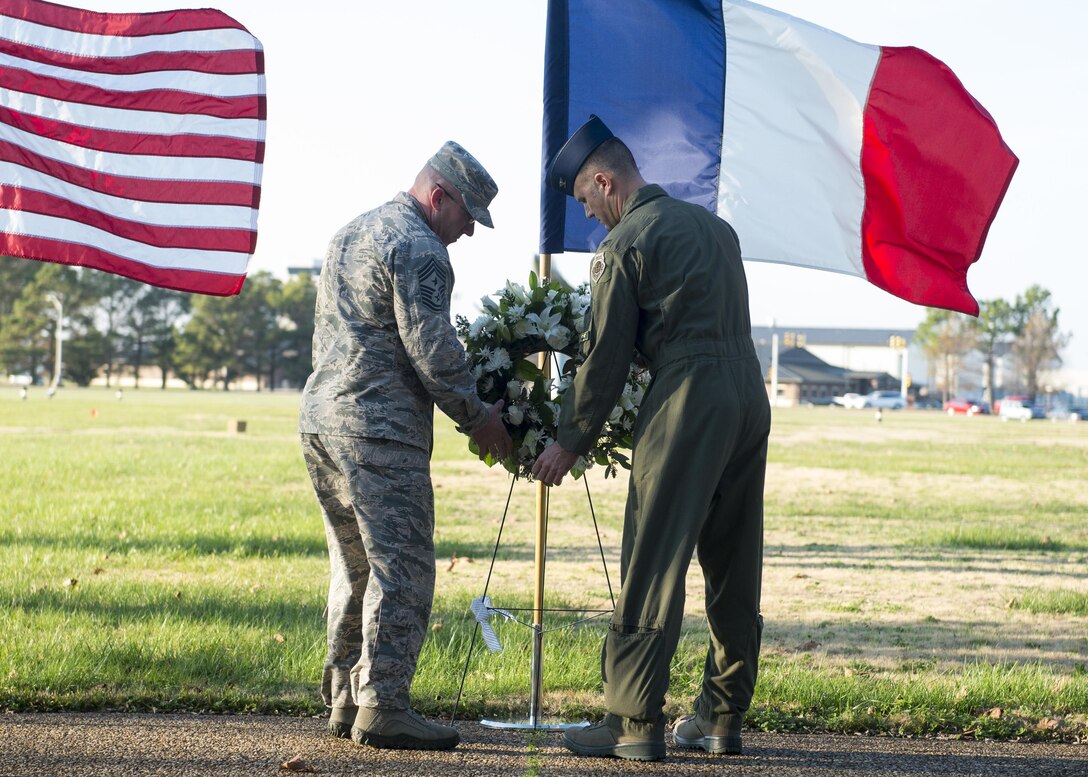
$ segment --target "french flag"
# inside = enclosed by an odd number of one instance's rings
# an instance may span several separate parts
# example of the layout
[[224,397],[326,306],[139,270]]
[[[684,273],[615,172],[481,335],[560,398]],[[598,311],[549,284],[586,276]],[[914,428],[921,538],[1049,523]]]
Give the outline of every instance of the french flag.
[[[971,96],[947,66],[921,49],[863,44],[816,25],[744,0],[550,0],[545,60],[543,170],[573,131],[595,113],[630,147],[647,181],[659,183],[673,196],[705,206],[735,226],[746,260],[783,263],[859,276],[897,296],[918,304],[978,315],[978,305],[967,286],[966,271],[979,258],[989,228],[1018,163],[986,110]],[[602,225],[585,220],[581,204],[541,185],[541,252],[593,251],[606,233]]]

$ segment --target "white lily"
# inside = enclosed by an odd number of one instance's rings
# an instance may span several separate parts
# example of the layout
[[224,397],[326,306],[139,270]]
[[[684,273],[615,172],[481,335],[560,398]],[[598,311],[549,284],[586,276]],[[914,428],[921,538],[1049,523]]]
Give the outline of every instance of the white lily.
[[557,325],[547,330],[543,333],[546,341],[554,350],[560,350],[566,347],[570,343],[571,337],[570,330],[566,327],[561,325]]
[[540,334],[538,318],[535,314],[529,314],[528,316],[517,321],[514,327],[514,333],[515,337],[520,338],[530,337]]
[[516,303],[523,304],[527,304],[532,300],[526,289],[522,286],[508,281],[506,285],[506,290],[515,301]]

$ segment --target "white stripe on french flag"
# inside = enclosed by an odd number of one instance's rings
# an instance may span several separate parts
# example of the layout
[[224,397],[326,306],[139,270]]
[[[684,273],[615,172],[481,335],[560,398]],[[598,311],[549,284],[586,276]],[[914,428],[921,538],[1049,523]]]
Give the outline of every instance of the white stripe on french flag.
[[[550,0],[545,75],[544,167],[573,130],[595,112],[630,146],[647,179],[660,183],[673,195],[703,205],[731,222],[739,233],[744,259],[796,265],[859,276],[910,302],[977,314],[978,306],[967,287],[966,271],[976,260],[1017,163],[987,112],[975,101],[945,65],[919,49],[869,46],[802,20],[744,0],[628,0],[621,13],[607,0]],[[594,250],[605,229],[586,221],[578,204],[542,187],[541,252]]]
[[231,17],[212,9],[132,14],[104,14],[33,0],[13,0],[0,6],[0,255],[92,267],[158,286],[215,295],[239,293],[256,243],[266,116],[263,51],[260,42]]

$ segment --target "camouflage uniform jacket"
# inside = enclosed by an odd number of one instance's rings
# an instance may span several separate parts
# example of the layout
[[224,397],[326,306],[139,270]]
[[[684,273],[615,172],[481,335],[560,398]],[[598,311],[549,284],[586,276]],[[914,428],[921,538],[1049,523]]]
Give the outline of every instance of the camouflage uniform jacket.
[[417,203],[404,191],[389,202],[356,218],[332,237],[319,278],[313,344],[313,371],[302,391],[299,432],[394,440],[427,450],[431,448],[434,403],[468,434],[487,423],[487,407],[478,397],[462,346],[450,321],[450,305],[454,276],[446,248],[428,225]]

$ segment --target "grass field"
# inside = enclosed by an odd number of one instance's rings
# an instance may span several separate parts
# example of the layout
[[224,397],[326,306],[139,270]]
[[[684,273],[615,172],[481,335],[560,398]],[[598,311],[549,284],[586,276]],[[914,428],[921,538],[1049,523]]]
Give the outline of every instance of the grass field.
[[[760,678],[749,722],[764,729],[1080,739],[1088,732],[1088,424],[1018,423],[909,411],[884,413],[881,424],[867,411],[799,407],[775,411],[768,476],[763,610],[766,621]],[[245,711],[317,714],[323,709],[317,691],[324,651],[325,546],[320,517],[305,474],[295,432],[298,394],[128,391],[120,402],[108,391],[65,389],[50,401],[39,388],[22,402],[14,388],[0,391],[0,708],[10,710],[103,709]],[[417,709],[434,714],[451,712],[474,627],[466,606],[483,588],[511,480],[475,461],[449,423],[439,423],[434,459],[438,584],[433,621],[413,690]],[[548,607],[601,609],[611,606],[583,483],[567,481],[550,495]],[[545,712],[565,717],[600,714],[599,648],[606,619],[600,618],[545,634]],[[460,705],[465,716],[524,717],[528,709],[529,630],[509,622],[497,628],[507,650],[493,656],[477,644]],[[531,605],[535,488],[517,482],[488,591],[498,607]],[[674,660],[668,712],[681,715],[697,691],[705,646],[701,577],[693,563],[685,635]],[[626,482],[590,472],[588,482],[614,587],[618,585],[618,549]],[[226,431],[231,418],[248,422],[243,435]],[[548,620],[556,628],[581,617],[568,613]]]

